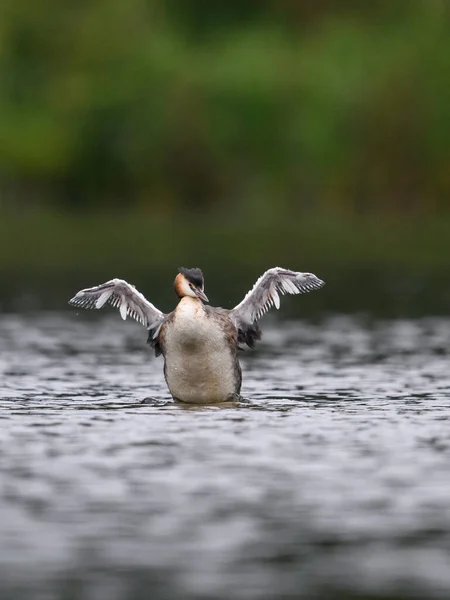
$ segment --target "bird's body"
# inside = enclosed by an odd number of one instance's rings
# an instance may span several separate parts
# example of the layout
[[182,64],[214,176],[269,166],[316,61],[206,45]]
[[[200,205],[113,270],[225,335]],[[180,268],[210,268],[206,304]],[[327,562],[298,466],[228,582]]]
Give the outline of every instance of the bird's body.
[[164,371],[166,381],[172,396],[176,399],[193,403],[221,402],[229,400],[239,394],[241,385],[241,372],[237,356],[237,330],[227,315],[205,306],[199,299],[186,297],[181,300],[176,309],[167,319],[163,325],[159,336],[161,348],[165,360]]
[[181,269],[175,280],[175,290],[180,299],[175,311],[165,315],[144,298],[134,287],[122,280],[116,279],[95,287],[82,290],[69,302],[74,305],[89,308],[100,308],[107,302],[119,308],[122,318],[130,315],[149,329],[149,343],[154,347],[156,355],[162,354],[164,358],[164,376],[173,399],[189,403],[202,403],[223,402],[238,398],[241,387],[241,370],[238,358],[238,348],[252,347],[262,336],[256,321],[273,305],[279,307],[279,293],[301,293],[322,287],[323,282],[310,273],[298,273],[276,267],[266,272],[257,282],[241,303],[231,310],[207,306],[201,301],[208,301],[204,291],[203,273],[198,269]]

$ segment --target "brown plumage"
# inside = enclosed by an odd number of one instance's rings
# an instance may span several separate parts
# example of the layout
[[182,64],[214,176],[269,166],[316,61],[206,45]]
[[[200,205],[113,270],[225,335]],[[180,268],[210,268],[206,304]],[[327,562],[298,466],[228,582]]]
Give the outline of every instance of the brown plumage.
[[182,291],[182,286],[185,281],[185,280],[184,276],[180,273],[176,276],[174,283],[174,290],[176,294],[181,299],[184,295]]

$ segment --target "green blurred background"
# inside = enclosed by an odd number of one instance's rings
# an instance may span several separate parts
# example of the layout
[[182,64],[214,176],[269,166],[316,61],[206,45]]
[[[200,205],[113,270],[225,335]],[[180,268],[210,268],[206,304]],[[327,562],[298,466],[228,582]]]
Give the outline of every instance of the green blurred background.
[[3,0],[0,6],[0,302],[2,309],[60,308],[76,290],[116,276],[130,280],[166,311],[173,305],[171,286],[178,265],[203,267],[212,304],[232,307],[263,270],[274,265],[315,272],[329,283],[324,290],[288,306],[287,311],[354,311],[401,315],[446,313],[450,302],[450,3],[446,0],[226,0],[20,0]]

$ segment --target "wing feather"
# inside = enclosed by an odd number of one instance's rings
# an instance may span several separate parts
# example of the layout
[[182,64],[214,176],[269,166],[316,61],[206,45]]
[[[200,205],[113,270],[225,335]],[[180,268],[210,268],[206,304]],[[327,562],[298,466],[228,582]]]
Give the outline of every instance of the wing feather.
[[230,316],[235,323],[238,329],[242,331],[242,335],[244,339],[248,336],[249,327],[255,327],[257,321],[273,306],[279,310],[280,304],[280,295],[289,294],[297,294],[304,293],[321,288],[325,283],[313,274],[297,272],[277,267],[267,270],[258,280],[253,287],[239,304],[230,311]]
[[165,315],[145,298],[135,287],[123,280],[119,279],[113,279],[101,285],[81,290],[69,301],[72,306],[89,309],[99,309],[108,303],[112,306],[119,309],[120,314],[123,320],[126,320],[127,316],[132,318],[152,331],[152,337],[155,339],[163,322]]

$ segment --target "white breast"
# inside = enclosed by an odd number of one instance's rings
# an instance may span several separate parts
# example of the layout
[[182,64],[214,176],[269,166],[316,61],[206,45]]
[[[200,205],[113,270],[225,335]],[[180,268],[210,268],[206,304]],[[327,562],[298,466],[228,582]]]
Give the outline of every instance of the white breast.
[[176,310],[174,319],[167,327],[164,340],[165,356],[165,374],[168,387],[173,397],[184,402],[203,403],[226,401],[231,395],[239,392],[240,380],[237,376],[235,349],[230,347],[219,320],[207,315],[201,302],[190,298],[183,298]]

